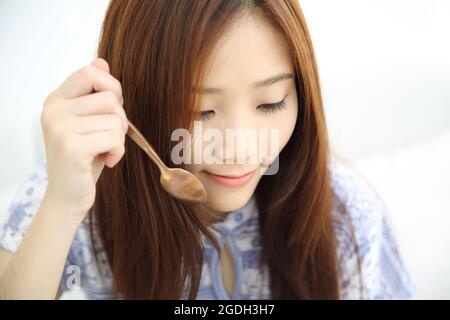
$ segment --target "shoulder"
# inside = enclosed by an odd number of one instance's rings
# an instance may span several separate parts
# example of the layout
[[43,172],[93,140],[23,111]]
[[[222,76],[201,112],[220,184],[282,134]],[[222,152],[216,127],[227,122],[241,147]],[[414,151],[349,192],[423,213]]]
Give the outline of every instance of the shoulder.
[[337,236],[344,236],[348,231],[349,222],[352,225],[356,235],[364,234],[368,240],[374,237],[373,232],[379,230],[385,217],[385,207],[376,191],[369,183],[350,163],[336,157],[332,157],[329,163],[331,185],[334,193],[333,202],[333,220],[335,231]]
[[346,298],[387,299],[410,298],[414,290],[409,272],[405,265],[389,223],[386,207],[378,194],[368,181],[348,162],[336,157],[331,157],[329,164],[331,184],[334,192],[333,203],[333,225],[336,243],[341,292],[341,297]]
[[[0,247],[15,254],[21,242],[39,208],[47,186],[48,180],[47,161],[41,161],[35,165],[33,169],[20,184],[11,200],[10,204],[6,213],[6,218],[5,222],[0,230]],[[96,240],[96,249],[99,254],[100,268],[97,265],[92,244],[92,240],[89,223],[90,211],[83,220],[74,236],[65,264],[61,280],[61,290],[65,291],[71,288],[71,284],[80,284],[83,288],[87,285],[91,287],[99,287],[107,285],[100,282],[100,270],[102,276],[110,277],[108,266],[106,262],[106,257],[102,249],[95,228],[93,233]],[[73,277],[80,274],[79,278]]]
[[44,195],[47,184],[47,171],[45,162],[39,162],[19,185],[12,198],[6,213],[6,221],[0,233],[0,246],[5,249],[14,253],[17,249],[27,229],[40,205],[42,199]]

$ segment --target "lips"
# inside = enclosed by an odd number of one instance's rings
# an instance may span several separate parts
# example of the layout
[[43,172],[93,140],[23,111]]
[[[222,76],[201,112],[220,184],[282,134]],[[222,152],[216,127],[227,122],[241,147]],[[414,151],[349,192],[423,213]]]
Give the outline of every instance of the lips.
[[256,169],[252,171],[242,175],[219,175],[208,172],[209,171],[204,171],[209,178],[215,182],[227,187],[234,188],[240,187],[244,185],[250,181],[253,177],[256,171]]

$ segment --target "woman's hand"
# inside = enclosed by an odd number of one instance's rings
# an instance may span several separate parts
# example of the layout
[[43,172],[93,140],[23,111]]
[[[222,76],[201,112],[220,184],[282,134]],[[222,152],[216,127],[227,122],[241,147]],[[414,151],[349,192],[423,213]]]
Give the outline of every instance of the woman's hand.
[[119,162],[125,151],[124,146],[128,123],[123,107],[122,91],[120,82],[109,73],[108,62],[98,57],[89,65],[78,70],[72,74],[55,90],[49,94],[45,100],[41,116],[41,125],[44,138],[48,169],[48,183],[46,191],[46,195],[68,208],[67,212],[78,212],[84,216],[92,206],[95,199],[95,185],[105,165],[111,168]]

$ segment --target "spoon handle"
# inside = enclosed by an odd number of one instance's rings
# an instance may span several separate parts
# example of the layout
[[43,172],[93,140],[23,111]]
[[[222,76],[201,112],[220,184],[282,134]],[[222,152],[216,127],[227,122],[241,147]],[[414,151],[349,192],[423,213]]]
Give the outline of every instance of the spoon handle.
[[141,147],[148,156],[152,159],[162,172],[164,172],[167,168],[166,166],[159,157],[153,148],[135,126],[129,121],[128,122],[128,127],[127,134],[137,145]]

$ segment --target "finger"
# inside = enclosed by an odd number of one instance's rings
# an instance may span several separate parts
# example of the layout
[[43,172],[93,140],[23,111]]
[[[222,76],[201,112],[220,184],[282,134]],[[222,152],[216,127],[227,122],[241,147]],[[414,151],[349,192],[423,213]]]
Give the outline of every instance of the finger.
[[84,144],[85,151],[87,155],[93,158],[99,155],[102,155],[103,159],[109,158],[108,163],[104,162],[110,167],[120,161],[125,151],[124,141],[122,135],[116,130],[110,130],[108,131],[102,131],[79,136],[80,141],[83,146]]
[[126,133],[127,127],[124,126],[123,121],[121,116],[115,113],[108,114],[85,116],[80,117],[78,116],[72,117],[71,121],[69,121],[68,125],[71,131],[78,134],[88,134],[101,131],[105,131],[114,130],[121,131],[124,136]]
[[92,65],[108,73],[110,73],[109,65],[106,60],[105,60],[102,58],[96,58],[91,62],[91,66]]
[[92,93],[92,92],[107,91],[113,91],[119,100],[123,102],[121,83],[109,73],[95,66],[90,64],[74,72],[59,86],[55,93],[66,99],[74,98]]
[[87,116],[105,114],[118,114],[121,118],[123,127],[126,133],[128,126],[128,120],[124,109],[122,104],[118,101],[114,93],[107,91],[102,91],[70,100],[68,108],[69,113],[79,116]]

